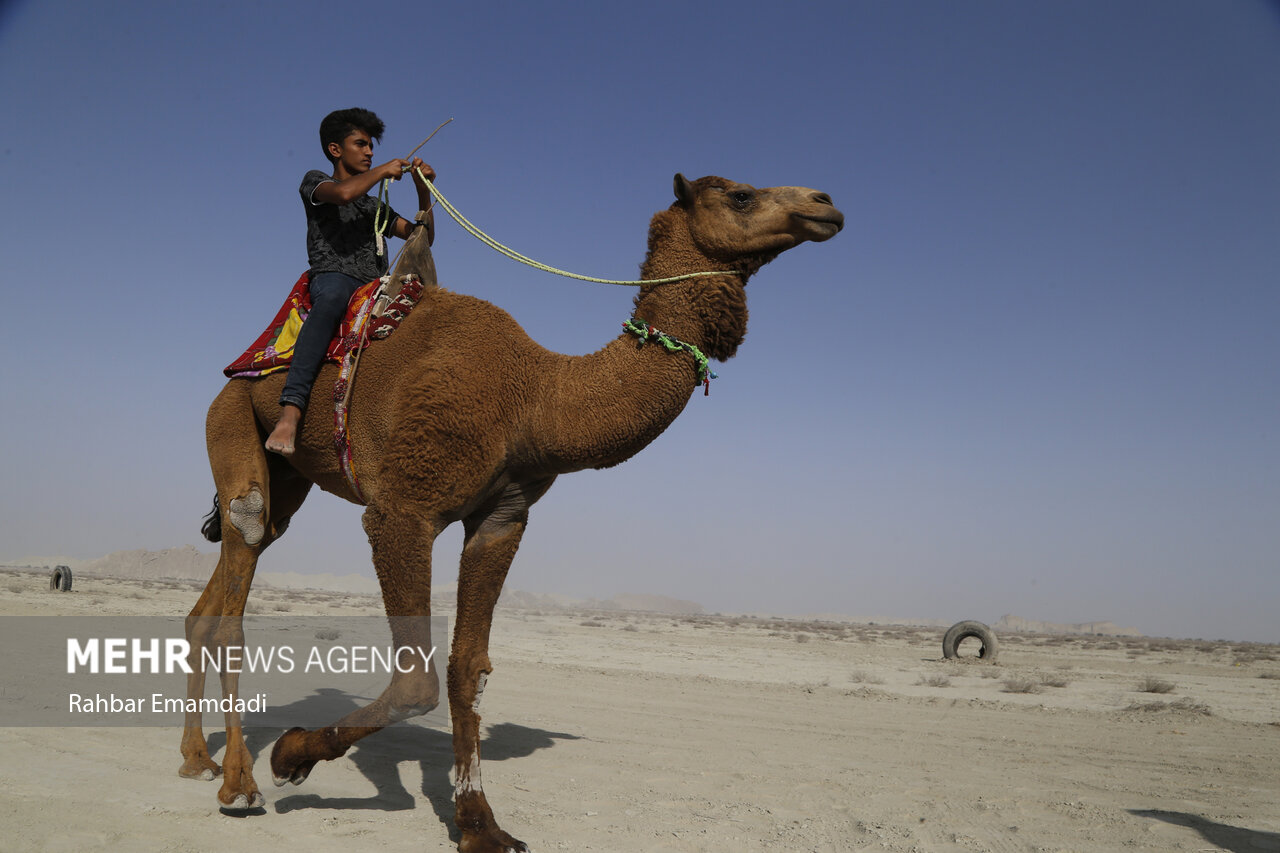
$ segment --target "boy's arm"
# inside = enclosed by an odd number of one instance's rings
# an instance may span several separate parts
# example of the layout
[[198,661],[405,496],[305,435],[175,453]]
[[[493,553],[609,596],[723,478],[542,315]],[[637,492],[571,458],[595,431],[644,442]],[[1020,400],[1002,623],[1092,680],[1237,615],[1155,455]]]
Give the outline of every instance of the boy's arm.
[[343,206],[367,194],[373,187],[386,178],[399,179],[405,168],[411,164],[407,161],[398,158],[359,174],[353,175],[341,181],[326,181],[318,185],[312,193],[312,199],[316,202]]
[[[434,181],[436,177],[434,169],[416,156],[410,165],[411,172],[418,196],[419,210],[426,211],[425,226],[428,230],[428,245],[434,245],[434,219],[430,191],[427,186],[418,175],[419,169],[427,180]],[[392,226],[391,233],[402,239],[407,239],[417,225],[400,217]]]

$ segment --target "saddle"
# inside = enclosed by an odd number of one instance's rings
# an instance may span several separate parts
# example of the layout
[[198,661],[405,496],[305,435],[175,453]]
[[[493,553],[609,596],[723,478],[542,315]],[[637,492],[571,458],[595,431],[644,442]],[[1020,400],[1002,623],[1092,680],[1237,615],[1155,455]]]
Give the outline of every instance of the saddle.
[[[424,288],[417,275],[407,275],[401,279],[398,293],[376,311],[375,306],[387,279],[374,280],[356,290],[348,306],[347,311],[326,353],[326,361],[340,364],[347,355],[363,349],[370,341],[387,338],[416,304]],[[299,331],[311,308],[309,288],[309,272],[304,272],[295,284],[269,325],[243,354],[224,369],[224,374],[231,378],[263,376],[289,367]]]

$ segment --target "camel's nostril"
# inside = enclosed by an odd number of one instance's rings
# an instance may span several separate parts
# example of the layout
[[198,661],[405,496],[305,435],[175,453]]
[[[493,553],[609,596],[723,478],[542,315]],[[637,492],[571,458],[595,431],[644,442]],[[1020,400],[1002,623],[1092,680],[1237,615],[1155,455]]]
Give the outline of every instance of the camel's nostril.
[[816,193],[813,198],[814,201],[833,206],[833,202],[830,196],[825,193]]

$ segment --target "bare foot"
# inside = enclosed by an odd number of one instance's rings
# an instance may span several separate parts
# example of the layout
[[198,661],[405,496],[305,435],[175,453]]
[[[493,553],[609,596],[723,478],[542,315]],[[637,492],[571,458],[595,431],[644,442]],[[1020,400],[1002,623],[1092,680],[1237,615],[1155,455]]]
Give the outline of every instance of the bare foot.
[[266,441],[265,446],[268,451],[277,453],[283,456],[291,456],[295,451],[295,444],[298,425],[302,414],[299,408],[290,404],[285,404],[282,408],[282,413],[280,419]]

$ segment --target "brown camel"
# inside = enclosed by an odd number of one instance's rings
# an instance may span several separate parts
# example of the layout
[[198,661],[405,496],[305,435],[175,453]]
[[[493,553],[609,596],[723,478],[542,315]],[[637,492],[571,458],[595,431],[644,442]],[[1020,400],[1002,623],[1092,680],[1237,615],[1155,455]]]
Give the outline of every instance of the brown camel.
[[[561,473],[618,465],[655,439],[685,407],[697,383],[694,356],[640,341],[626,332],[594,354],[573,357],[547,351],[531,340],[510,316],[489,302],[431,287],[393,336],[370,347],[363,358],[352,394],[350,440],[366,509],[363,517],[395,647],[430,649],[431,544],[447,525],[461,520],[466,536],[458,575],[456,619],[447,679],[455,758],[455,817],[462,851],[525,851],[528,847],[499,828],[481,787],[478,704],[492,666],[487,652],[493,610],[527,523],[529,510]],[[759,189],[712,176],[693,181],[675,175],[675,203],[652,219],[642,277],[651,280],[703,270],[724,274],[640,287],[633,316],[721,361],[734,355],[746,332],[745,284],[749,276],[778,254],[805,241],[825,241],[842,229],[843,217],[825,193],[794,187]],[[218,495],[205,534],[222,541],[220,562],[185,624],[193,661],[201,660],[201,649],[243,645],[242,617],[258,557],[282,532],[313,484],[353,502],[360,502],[344,477],[332,444],[332,411],[322,404],[307,411],[295,455],[288,459],[264,452],[264,440],[279,414],[280,373],[262,379],[231,379],[209,408],[206,440]],[[439,703],[439,680],[433,666],[395,672],[378,699],[320,730],[291,729],[279,738],[270,757],[275,784],[301,783],[318,761],[339,758],[358,740],[396,721],[428,712]],[[244,810],[262,805],[237,713],[226,714],[227,745],[221,769],[209,756],[198,713],[187,714],[181,746],[184,778],[224,777],[217,799],[225,809]],[[398,272],[420,270],[434,281],[427,242],[409,238]],[[236,672],[221,673],[223,695],[240,696]],[[203,696],[203,666],[188,680],[188,697]],[[327,366],[317,387],[335,381],[336,368]]]

